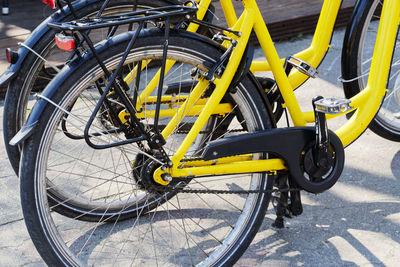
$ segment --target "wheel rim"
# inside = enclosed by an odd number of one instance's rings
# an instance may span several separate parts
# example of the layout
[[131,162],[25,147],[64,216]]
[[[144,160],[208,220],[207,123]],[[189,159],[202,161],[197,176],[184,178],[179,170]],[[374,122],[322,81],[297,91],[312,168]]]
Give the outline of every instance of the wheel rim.
[[[113,223],[106,223],[100,218],[98,222],[90,222],[76,221],[80,218],[67,218],[52,211],[47,198],[48,180],[65,186],[68,182],[60,183],[50,178],[65,174],[65,170],[58,173],[48,167],[49,162],[56,162],[56,153],[69,154],[67,158],[74,158],[74,163],[69,164],[68,160],[62,161],[74,170],[77,161],[84,162],[89,158],[94,159],[103,158],[102,164],[94,166],[109,173],[107,162],[115,152],[111,150],[106,153],[96,149],[96,157],[86,152],[87,146],[80,150],[74,148],[67,150],[61,141],[64,137],[62,132],[57,132],[58,123],[62,118],[64,112],[57,110],[44,131],[49,134],[44,135],[40,144],[36,167],[35,184],[38,213],[46,235],[60,259],[65,259],[70,264],[75,263],[79,265],[118,264],[186,265],[202,264],[207,265],[222,261],[241,238],[245,237],[250,230],[247,226],[255,221],[255,214],[261,210],[260,202],[263,197],[258,194],[221,196],[210,194],[200,196],[195,194],[177,195],[163,204],[157,205],[148,213],[140,209],[136,210],[137,214],[131,220],[121,221],[117,220]],[[193,179],[187,188],[215,188],[228,190],[233,188],[252,189],[264,188],[266,183],[262,174],[228,176],[226,177]],[[243,117],[243,121],[234,123],[224,136],[232,135],[235,128],[242,127],[241,123],[245,123],[250,132],[262,127],[260,120],[249,102],[242,89],[232,96]],[[136,204],[126,204],[133,199],[131,191],[130,195],[122,200],[112,197],[112,201],[105,204],[103,212],[114,205],[133,207]],[[75,108],[80,108],[72,93],[63,99],[61,106],[66,107],[73,102]],[[190,63],[194,66],[201,66],[202,59],[192,56],[181,64]],[[166,140],[173,144],[166,151],[171,151],[176,147],[171,140],[181,140],[176,131],[175,134]],[[129,158],[120,165],[129,165],[132,161],[124,150],[122,158]],[[119,169],[114,167],[112,176],[124,176]],[[174,58],[174,48],[170,48],[169,57]],[[149,54],[161,56],[160,49]],[[77,83],[86,84],[85,78]],[[201,139],[196,145],[203,147]],[[87,173],[99,175],[95,170]],[[195,149],[189,152],[195,154],[199,151]],[[139,53],[132,56],[141,59]],[[83,118],[85,113],[77,109]],[[79,196],[75,196],[73,201],[77,201]],[[86,86],[74,86],[79,89]],[[177,73],[178,69],[169,73]],[[203,140],[211,140],[206,136]],[[88,171],[89,167],[81,169]],[[63,165],[58,162],[55,166]],[[76,89],[75,95],[80,92]],[[182,57],[182,53],[176,56]],[[70,176],[75,175],[73,171]],[[144,79],[149,79],[143,75]]]
[[[398,33],[396,40],[394,52],[388,86],[388,91],[379,111],[376,115],[374,120],[382,127],[395,134],[399,134],[400,130],[400,54],[400,42],[399,35]],[[379,20],[371,21],[374,19],[379,19],[378,15],[375,15],[375,10],[380,7],[383,7],[381,1],[375,1],[372,5],[369,14],[367,15],[366,22],[360,40],[360,45],[357,77],[363,76],[359,81],[360,90],[361,89],[365,88],[368,80],[368,75],[372,58],[373,48],[364,47],[365,40],[376,40],[376,36],[378,28]]]

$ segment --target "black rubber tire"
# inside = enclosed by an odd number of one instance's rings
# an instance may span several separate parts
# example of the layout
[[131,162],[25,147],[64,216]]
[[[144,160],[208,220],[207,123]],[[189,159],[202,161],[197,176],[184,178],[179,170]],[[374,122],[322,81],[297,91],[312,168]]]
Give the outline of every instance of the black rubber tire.
[[[25,121],[27,102],[30,96],[32,90],[37,84],[37,79],[44,62],[31,52],[26,58],[22,66],[17,75],[9,84],[5,98],[3,124],[3,133],[5,145],[9,160],[16,174],[18,175],[19,163],[21,154],[20,153],[21,148],[18,146],[12,146],[8,144],[12,138],[20,129]],[[56,31],[49,28],[48,32],[31,48],[46,59],[56,48],[54,38]],[[119,8],[128,11],[132,10],[133,4],[133,0],[111,0],[107,9],[112,9],[117,12]],[[94,4],[85,6],[84,8],[77,10],[78,17],[84,17],[96,13],[101,7],[104,1],[96,1]],[[146,0],[136,0],[138,8],[158,7],[170,5],[172,1],[154,0],[150,1]],[[64,21],[72,20],[73,16],[69,14]]]
[[[24,217],[28,231],[37,249],[47,264],[51,266],[74,265],[67,252],[59,249],[71,250],[56,240],[59,229],[53,232],[53,224],[60,222],[49,221],[49,216],[56,216],[47,205],[47,198],[43,193],[43,183],[48,175],[40,176],[41,170],[41,160],[47,160],[47,152],[41,153],[49,140],[53,138],[48,132],[55,126],[51,126],[61,114],[52,105],[48,105],[43,112],[37,128],[24,144],[21,165],[21,198]],[[214,261],[215,266],[231,266],[239,259],[251,242],[258,230],[264,218],[271,194],[261,193],[248,195],[248,201],[240,214],[245,213],[247,217],[241,219],[242,224],[236,224],[230,228],[229,233],[235,232],[235,237],[231,238],[226,247],[222,245],[216,251],[221,254],[216,258],[206,258]],[[259,92],[255,87],[253,82],[248,77],[244,77],[242,81],[231,95],[233,99],[241,99],[246,106],[246,118],[252,118],[252,131],[271,129],[271,121],[269,112]],[[172,30],[170,34],[168,55],[174,54],[185,55],[192,58],[193,62],[199,62],[199,57],[203,67],[212,65],[224,51],[219,47],[210,45],[203,41],[187,38],[187,33],[182,35]],[[63,102],[73,101],[73,85],[81,76],[87,74],[94,62],[94,58],[88,58],[88,60],[77,64],[71,64],[74,68],[64,68],[61,74],[48,85],[61,85],[52,99],[60,105],[67,105]],[[147,51],[150,46],[153,50],[162,51],[163,33],[153,29],[152,33],[136,41],[134,51]],[[266,173],[254,174],[258,182],[254,185],[253,181],[250,186],[261,189],[272,189],[273,181]],[[121,48],[126,46],[127,42],[123,42],[101,52],[100,56],[105,58],[117,55]],[[113,231],[113,235],[107,235],[103,238],[111,238],[118,233]],[[200,215],[195,211],[189,214],[195,217]],[[208,214],[214,214],[214,210],[209,206],[210,210]],[[112,227],[118,228],[116,219]],[[82,252],[85,256],[85,262],[89,256]],[[68,224],[71,229],[67,229],[72,231],[73,225]],[[97,239],[103,240],[96,233]],[[162,230],[154,224],[154,228]],[[223,215],[216,215],[226,219]],[[145,245],[147,241],[140,242]],[[157,209],[153,214],[157,215]],[[251,123],[249,119],[246,123]]]
[[[358,1],[355,11],[347,27],[344,40],[342,52],[342,78],[345,80],[351,80],[361,75],[361,66],[363,59],[361,54],[363,47],[365,35],[371,18],[374,14],[375,10],[379,10],[381,5],[379,0],[367,0],[365,1]],[[381,118],[378,112],[368,127],[375,133],[384,138],[390,140],[400,142],[400,129],[395,129]],[[346,98],[349,99],[359,93],[364,88],[366,81],[362,78],[349,82],[343,82],[343,87]],[[382,104],[389,100],[384,97]],[[350,118],[353,113],[351,113],[346,117]]]

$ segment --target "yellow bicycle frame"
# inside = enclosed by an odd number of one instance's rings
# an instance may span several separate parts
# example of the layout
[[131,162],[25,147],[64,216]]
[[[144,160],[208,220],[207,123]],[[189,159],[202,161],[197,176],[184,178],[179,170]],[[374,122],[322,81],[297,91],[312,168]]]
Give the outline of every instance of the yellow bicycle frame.
[[[246,47],[251,31],[254,30],[268,62],[252,62],[251,71],[272,71],[288,110],[295,126],[303,126],[315,120],[312,112],[302,112],[293,91],[309,77],[296,71],[287,76],[283,67],[283,62],[279,57],[255,0],[243,0],[244,10],[238,20],[230,0],[220,0],[228,24],[232,29],[241,33],[240,37],[225,33],[237,41],[238,45],[234,48],[222,77],[214,81],[216,87],[199,114],[197,119],[192,128],[176,152],[171,159],[173,166],[164,171],[159,168],[154,175],[154,179],[161,184],[168,184],[160,177],[164,173],[168,173],[173,177],[260,172],[273,171],[285,169],[285,163],[279,159],[271,159],[253,160],[251,155],[238,156],[219,160],[217,164],[204,161],[185,162],[184,167],[178,165],[211,115],[217,113],[221,107],[219,103],[226,92],[238,67]],[[380,23],[367,86],[364,90],[351,99],[352,109],[347,112],[355,111],[355,115],[340,128],[336,132],[345,147],[355,140],[367,127],[375,115],[386,92],[386,85],[392,53],[400,18],[400,1],[393,0],[384,1]],[[341,0],[325,0],[323,6],[314,37],[310,47],[294,55],[317,68],[329,48],[329,44],[337,14],[341,3]],[[200,78],[199,82],[183,104],[168,115],[175,114],[161,134],[166,138],[171,134],[176,125],[177,119],[183,117],[189,112],[188,107],[192,106],[209,84],[206,80]],[[147,96],[143,96],[143,101],[148,97],[154,88],[146,88]],[[202,0],[199,7],[204,7],[210,0]],[[228,45],[226,40],[223,45]],[[329,119],[336,116],[328,116]]]
[[[319,65],[330,46],[329,44],[331,35],[340,5],[340,1],[330,1],[326,0],[323,5],[320,17],[313,40],[310,47],[294,55],[294,56],[303,60],[315,67]],[[139,111],[140,106],[147,102],[151,94],[155,89],[159,81],[160,72],[158,72],[146,87],[146,88],[140,95],[136,107]],[[228,26],[233,27],[237,21],[237,18],[231,0],[222,0],[220,1]],[[289,75],[289,80],[293,89],[295,89],[305,82],[309,77],[298,71],[294,71]],[[266,71],[272,71],[268,61],[254,61],[251,66],[251,72]],[[196,15],[198,19],[203,19],[208,8],[211,3],[211,0],[201,0],[198,5],[199,9]],[[137,69],[135,67],[124,79],[128,84],[131,83],[136,76]],[[196,32],[198,28],[198,24],[191,23],[187,29],[190,32]],[[171,69],[175,62],[168,59],[165,70],[167,74],[170,69]],[[142,64],[142,69],[144,69],[148,62]],[[261,18],[262,23],[266,24],[262,18]],[[285,59],[281,59],[282,64]],[[259,38],[261,41],[263,38]],[[171,110],[168,114],[172,112]]]

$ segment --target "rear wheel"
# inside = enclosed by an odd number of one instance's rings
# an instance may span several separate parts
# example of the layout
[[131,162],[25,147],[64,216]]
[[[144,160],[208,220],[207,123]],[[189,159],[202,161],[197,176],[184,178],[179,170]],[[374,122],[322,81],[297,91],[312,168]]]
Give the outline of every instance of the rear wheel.
[[[373,54],[375,40],[377,35],[383,0],[369,0],[361,3],[356,15],[355,24],[348,28],[348,32],[346,34],[342,57],[342,75],[344,79],[349,81],[343,83],[343,87],[347,98],[351,98],[366,87]],[[388,91],[381,105],[380,109],[368,127],[377,134],[387,139],[395,141],[400,141],[400,51],[400,40],[398,33],[393,51],[393,57],[387,87]]]
[[[45,62],[32,53],[28,54],[17,75],[10,83],[7,92],[4,105],[3,132],[6,150],[11,164],[16,174],[18,173],[20,158],[20,146],[12,146],[8,144],[12,138],[20,129],[25,122],[33,105],[33,101],[29,101],[31,97],[31,93],[40,91],[54,78],[57,73],[51,66],[51,64],[56,66],[61,69],[69,57],[71,53],[57,49],[54,39],[55,29],[49,29],[44,36],[34,44],[33,49],[50,63]],[[69,216],[76,216],[77,210],[90,208],[95,213],[96,207],[83,201],[74,201],[71,195],[62,187],[49,184],[49,200],[52,204],[54,210]],[[109,15],[129,12],[134,9],[134,3],[130,0],[114,0],[109,2],[102,15]],[[82,8],[77,10],[77,17],[96,16],[104,1],[94,1]],[[138,10],[171,5],[172,1],[157,0],[153,1],[139,0],[135,2]],[[105,39],[108,33],[108,29],[102,29],[92,30],[89,35],[95,43]],[[123,25],[117,29],[116,34],[122,32],[128,31],[128,25]],[[73,19],[71,14],[65,17],[64,21],[69,21]],[[81,215],[81,219],[90,220],[90,216]]]
[[[56,76],[56,71],[49,65],[32,53],[30,53],[25,60],[16,77],[10,83],[6,94],[4,108],[3,129],[4,141],[9,160],[16,174],[18,174],[19,163],[20,159],[20,146],[9,146],[9,142],[22,127],[32,107],[33,103],[29,101],[32,92],[40,91]],[[33,49],[44,58],[53,64],[61,68],[71,53],[57,49],[54,39],[55,30],[49,29],[47,33],[36,43]],[[108,6],[102,14],[117,14],[132,11],[134,7],[132,0],[114,0],[109,2]],[[78,17],[95,16],[105,1],[97,1],[76,11]],[[148,1],[142,0],[135,1],[138,10],[171,5],[171,2],[160,0]],[[93,30],[90,35],[96,42],[105,39],[107,35],[107,29]],[[65,17],[65,21],[69,21],[73,19],[72,15]],[[126,31],[127,27],[121,27],[118,32]]]
[[[44,111],[37,130],[25,143],[21,167],[21,197],[25,221],[35,246],[48,265],[104,265],[108,264],[141,266],[175,265],[184,266],[202,264],[207,266],[220,265],[232,266],[249,245],[263,220],[271,195],[265,193],[247,194],[216,194],[213,189],[263,190],[272,188],[273,181],[264,173],[199,177],[193,177],[185,188],[209,190],[209,194],[180,194],[176,192],[154,190],[152,172],[158,163],[150,157],[136,155],[144,148],[135,143],[101,150],[91,148],[82,140],[71,140],[60,127],[64,121],[71,133],[81,133],[87,120],[99,98],[98,92],[93,88],[93,82],[102,78],[102,72],[92,57],[84,63],[64,73],[49,85],[60,85],[53,99],[62,109],[48,105]],[[234,92],[227,95],[222,102],[231,110],[210,119],[179,165],[186,166],[187,160],[198,156],[212,139],[220,139],[240,133],[252,132],[272,128],[269,114],[252,81],[245,77]],[[196,68],[204,74],[222,54],[222,50],[198,40],[184,38],[172,31],[169,42],[168,59],[177,61],[165,76],[164,87],[165,102],[162,106],[162,113],[184,104],[179,99],[185,99],[197,83],[197,78],[191,76],[189,70]],[[126,62],[130,69],[140,62],[152,61],[142,70],[139,94],[157,72],[163,52],[163,35],[154,33],[138,39]],[[169,156],[173,155],[198,115],[196,105],[204,105],[208,98],[204,94],[188,110],[187,116],[178,118],[172,133],[166,140],[165,150]],[[55,187],[63,186],[64,198],[69,192],[71,200],[80,202],[74,216],[66,217],[57,213],[48,198],[50,184]],[[110,71],[116,65],[127,43],[123,42],[100,53]],[[140,103],[143,111],[138,115],[146,127],[153,124],[154,97],[150,96]],[[92,141],[101,144],[126,139],[121,132],[100,136],[93,136]],[[99,114],[94,126],[96,130],[106,129],[105,117]],[[171,119],[171,114],[161,118],[159,123],[162,128]],[[133,175],[133,170],[142,165],[139,179]],[[82,216],[89,216],[92,222],[79,221]],[[175,88],[174,94],[165,94],[171,87]],[[266,157],[262,154],[254,154],[253,159]],[[224,118],[230,119],[234,117],[228,125],[223,123]],[[67,117],[63,110],[71,110]],[[86,201],[88,209],[81,208]],[[130,95],[137,89],[131,88]],[[80,120],[73,120],[74,115]]]

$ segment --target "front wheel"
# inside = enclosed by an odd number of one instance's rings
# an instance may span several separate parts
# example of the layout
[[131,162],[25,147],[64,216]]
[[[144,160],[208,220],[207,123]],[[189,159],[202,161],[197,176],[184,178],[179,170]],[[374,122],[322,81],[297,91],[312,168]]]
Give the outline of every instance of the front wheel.
[[[367,1],[359,1],[352,19],[347,28],[342,53],[342,76],[345,80],[343,86],[346,98],[350,98],[354,96],[366,87],[374,49],[375,40],[377,35],[383,1],[377,0],[369,0]],[[388,91],[381,105],[380,109],[370,124],[369,127],[372,131],[384,138],[394,141],[400,141],[400,50],[399,52],[400,41],[399,34],[397,34],[396,42],[393,48],[393,56],[387,86]]]
[[[172,192],[161,194],[155,190],[151,175],[158,163],[137,153],[144,149],[136,143],[100,150],[91,148],[82,140],[71,139],[66,133],[66,129],[77,136],[81,133],[100,96],[96,88],[104,80],[101,69],[92,56],[80,65],[64,70],[49,86],[59,86],[52,100],[61,108],[48,105],[44,111],[36,130],[24,145],[21,169],[21,198],[25,221],[33,242],[46,263],[52,266],[89,266],[96,265],[165,266],[221,265],[232,266],[248,247],[263,220],[271,195],[266,193],[240,194],[218,194],[212,189],[229,190],[262,190],[271,189],[273,183],[265,173],[200,177],[192,177],[184,189],[196,189],[209,190],[208,194],[183,194]],[[245,77],[234,92],[226,95],[223,100],[224,108],[231,107],[223,116],[220,112],[217,119],[210,118],[186,154],[179,166],[185,166],[190,158],[197,158],[209,142],[237,134],[269,129],[271,125],[269,114],[251,79]],[[197,76],[190,75],[190,70],[196,68],[201,73],[205,73],[224,51],[203,41],[191,39],[171,30],[167,58],[176,61],[165,76],[162,111],[169,112],[180,106],[197,83]],[[125,70],[132,70],[140,63],[146,64],[140,76],[140,88],[131,88],[130,94],[137,90],[140,94],[156,74],[163,54],[163,33],[154,31],[137,40],[127,59]],[[198,106],[206,104],[208,91],[206,87],[203,95],[188,108],[188,113],[174,121],[175,128],[166,139],[165,150],[170,157],[174,154],[198,115]],[[48,197],[52,189],[61,187],[66,201],[79,202],[78,209],[87,206],[86,210],[77,210],[75,215],[66,216],[53,211],[60,203],[52,204]],[[118,43],[100,53],[110,71],[116,66],[127,44],[126,40]],[[154,95],[150,95],[141,102],[141,113],[137,114],[145,127],[153,125]],[[105,109],[96,118],[93,129],[99,131],[112,127],[113,123]],[[93,136],[93,141],[102,144],[126,138],[120,131],[110,134]],[[160,119],[159,124],[162,128],[172,118],[168,115]],[[91,216],[91,222],[80,221],[81,216]],[[265,157],[265,154],[253,154],[254,159]],[[176,88],[172,94],[166,92],[172,88]],[[108,219],[112,216],[112,224]],[[65,110],[70,112],[67,117]]]

